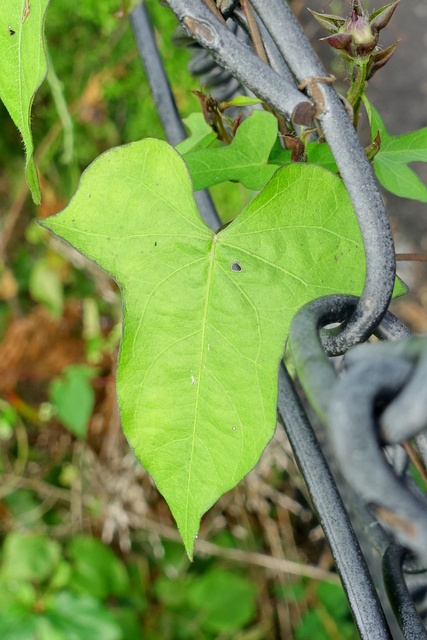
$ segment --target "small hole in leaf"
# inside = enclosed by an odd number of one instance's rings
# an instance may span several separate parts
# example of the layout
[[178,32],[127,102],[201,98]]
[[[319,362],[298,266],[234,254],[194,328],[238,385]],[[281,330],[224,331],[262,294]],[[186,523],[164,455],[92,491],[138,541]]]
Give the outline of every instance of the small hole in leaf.
[[231,265],[231,270],[234,272],[238,272],[242,271],[242,267],[239,262],[233,262]]

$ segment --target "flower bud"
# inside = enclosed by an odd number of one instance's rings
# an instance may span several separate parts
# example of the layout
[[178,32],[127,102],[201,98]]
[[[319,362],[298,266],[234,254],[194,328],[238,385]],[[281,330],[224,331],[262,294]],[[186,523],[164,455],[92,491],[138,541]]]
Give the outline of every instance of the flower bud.
[[395,1],[379,9],[372,13],[369,19],[370,24],[372,30],[378,32],[385,27],[386,27],[394,13],[395,10],[400,2],[400,0]]
[[368,19],[364,16],[359,14],[354,10],[353,10],[351,19],[347,26],[347,32],[352,35],[353,43],[353,48],[356,55],[360,57],[365,57],[373,51],[378,41],[378,32],[374,33],[371,29]]
[[308,9],[313,16],[317,21],[324,29],[330,33],[337,33],[340,28],[343,27],[346,21],[345,19],[339,16],[328,14],[324,14]]
[[351,34],[345,33],[336,33],[321,39],[321,41],[327,42],[330,46],[338,50],[344,50],[348,51],[349,46],[352,42],[353,39]]
[[[364,59],[369,58],[373,55],[377,45],[379,33],[389,22],[400,0],[395,1],[375,11],[369,17],[364,9],[361,0],[353,0],[351,17],[346,20],[339,16],[311,12],[314,17],[331,35],[321,39],[334,48],[342,51],[345,57],[353,59]],[[374,61],[375,70],[384,65],[389,58],[382,62],[383,58]],[[389,56],[393,54],[394,48]]]
[[399,40],[389,47],[383,50],[373,53],[370,58],[368,65],[367,75],[367,79],[371,78],[374,74],[388,62],[394,53],[394,52],[399,42]]
[[372,161],[379,151],[381,147],[381,138],[379,130],[378,130],[376,135],[374,139],[371,144],[364,149],[367,158],[371,163]]

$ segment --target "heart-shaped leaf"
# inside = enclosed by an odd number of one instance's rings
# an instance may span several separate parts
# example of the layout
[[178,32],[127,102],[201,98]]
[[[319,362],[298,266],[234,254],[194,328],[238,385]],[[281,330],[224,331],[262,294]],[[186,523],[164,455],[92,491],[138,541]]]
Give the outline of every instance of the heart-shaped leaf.
[[34,201],[37,205],[41,199],[36,166],[33,157],[34,150],[31,132],[31,109],[35,93],[46,75],[47,67],[46,57],[43,45],[43,25],[45,13],[49,0],[6,0],[0,3],[0,56],[1,60],[0,81],[0,98],[5,105],[10,115],[22,136],[26,153],[26,176]]
[[117,379],[117,388],[123,428],[130,442],[169,504],[190,556],[202,514],[253,467],[273,433],[276,423],[277,373],[291,319],[301,305],[321,295],[333,293],[361,294],[365,274],[364,257],[359,230],[346,190],[338,177],[316,165],[292,164],[279,169],[263,190],[230,225],[215,235],[204,223],[197,209],[187,169],[179,154],[163,141],[149,139],[105,152],[84,174],[75,197],[64,211],[42,223],[112,274],[122,288],[124,321]]
[[263,111],[254,111],[239,127],[231,144],[215,149],[204,149],[188,153],[184,156],[192,177],[193,185],[195,191],[229,180],[239,181],[249,189],[260,190],[270,178],[278,167],[268,164],[269,155],[277,136],[277,119],[270,113]]

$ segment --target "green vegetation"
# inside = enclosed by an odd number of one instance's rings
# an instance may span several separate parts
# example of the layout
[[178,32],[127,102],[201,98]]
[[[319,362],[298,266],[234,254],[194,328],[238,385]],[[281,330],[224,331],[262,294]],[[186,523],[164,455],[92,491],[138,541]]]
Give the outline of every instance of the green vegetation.
[[[259,469],[208,513],[200,537],[210,541],[205,556],[190,564],[176,537],[175,525],[145,469],[168,501],[191,557],[202,514],[252,469],[275,430],[278,367],[291,317],[302,304],[326,292],[360,293],[364,277],[364,263],[359,231],[329,148],[322,142],[308,142],[309,131],[291,132],[290,148],[281,148],[276,117],[260,109],[243,121],[229,118],[227,109],[260,103],[242,96],[230,104],[211,104],[211,127],[204,119],[192,90],[198,90],[203,105],[203,89],[186,71],[189,52],[171,47],[170,36],[177,23],[171,12],[153,0],[148,3],[158,42],[190,138],[176,147],[187,163],[160,138],[164,138],[127,20],[115,16],[128,10],[130,2],[54,2],[48,7],[43,50],[42,39],[46,0],[23,1],[0,9],[1,22],[10,26],[0,34],[0,54],[13,47],[12,63],[0,72],[0,153],[5,171],[0,177],[1,234],[0,239],[0,363],[1,514],[0,627],[4,640],[130,640],[142,637],[154,640],[262,640],[276,637],[278,629],[297,638],[356,638],[346,599],[333,574],[315,567],[327,554],[323,540],[306,545],[317,524],[285,442],[271,443],[268,469]],[[425,188],[406,163],[426,159],[425,130],[397,138],[389,135],[374,108],[367,103],[373,137],[367,151],[380,180],[391,192],[425,201]],[[106,274],[48,233],[49,227],[116,278],[124,294],[124,336],[117,375],[121,417],[126,436],[146,468],[141,469],[120,432],[114,385],[123,311],[118,288]],[[210,187],[224,222],[235,221],[215,235],[205,226],[192,200],[190,175],[195,189]],[[284,554],[293,561],[292,570],[266,574],[261,558],[274,554],[279,566]],[[352,105],[357,111],[363,92],[354,80]],[[361,87],[378,59],[365,59]],[[210,427],[213,420],[222,425],[221,439]],[[45,81],[36,93],[45,71],[45,53],[50,67]],[[407,180],[401,184],[396,178],[403,170]],[[395,294],[405,291],[397,281]]]

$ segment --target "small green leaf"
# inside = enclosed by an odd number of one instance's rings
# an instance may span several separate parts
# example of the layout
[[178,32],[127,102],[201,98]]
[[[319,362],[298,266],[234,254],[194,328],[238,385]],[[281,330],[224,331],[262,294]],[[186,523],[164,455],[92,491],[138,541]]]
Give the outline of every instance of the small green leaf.
[[58,634],[58,638],[65,640],[122,640],[122,633],[118,624],[113,615],[100,603],[92,597],[81,595],[76,595],[70,592],[61,592],[53,595],[48,599],[43,617],[49,624],[53,633]]
[[99,599],[104,600],[110,595],[124,595],[127,590],[129,581],[125,566],[113,552],[113,551],[98,540],[87,536],[76,536],[70,543],[67,550],[72,560],[72,572],[70,580],[70,587]]
[[31,272],[29,283],[29,290],[31,295],[34,300],[43,304],[47,307],[54,317],[60,318],[62,314],[64,301],[63,286],[59,271],[50,262],[49,258],[45,257],[37,261]]
[[29,640],[35,638],[39,638],[37,620],[32,611],[19,603],[12,603],[6,610],[0,610],[0,627],[2,640]]
[[381,184],[389,191],[401,197],[427,202],[427,188],[415,173],[408,167],[409,163],[417,161],[427,162],[427,127],[413,132],[397,136],[392,136],[387,132],[384,124],[378,113],[364,96],[364,102],[370,122],[372,139],[374,139],[378,131],[380,132],[381,146],[373,161],[374,171]]
[[58,417],[67,428],[75,435],[80,438],[84,438],[87,433],[88,425],[94,406],[94,392],[90,383],[90,378],[94,375],[94,371],[91,367],[75,365],[77,366],[69,366],[64,372],[63,376],[52,381],[49,391],[51,401],[56,407]]
[[35,93],[45,77],[47,70],[46,56],[43,45],[43,26],[46,9],[50,0],[8,0],[0,3],[0,56],[1,60],[0,81],[0,98],[6,107],[10,115],[22,136],[26,153],[26,177],[35,203],[39,205],[41,198],[36,166],[33,155],[34,148],[31,132],[31,109]]
[[[8,572],[1,571],[0,574],[0,617],[2,612],[9,612],[13,606],[22,607],[25,609],[31,610],[36,602],[38,597],[37,590],[34,585],[27,580],[17,579]],[[0,621],[0,630],[3,631],[3,628]]]
[[304,303],[327,293],[361,294],[365,275],[365,259],[359,230],[346,189],[338,177],[316,165],[292,164],[279,169],[264,189],[228,227],[215,235],[204,223],[195,204],[187,168],[178,153],[163,141],[150,139],[114,149],[102,155],[84,174],[75,197],[64,211],[42,223],[112,274],[122,288],[124,315],[123,332],[117,378],[117,389],[124,431],[142,463],[152,475],[171,508],[190,557],[202,514],[253,467],[273,433],[276,423],[277,373],[291,318]]
[[202,628],[212,633],[217,634],[238,630],[251,622],[255,615],[256,609],[255,601],[256,587],[248,581],[228,571],[217,569],[213,569],[192,582],[188,591],[189,603],[198,611],[198,615],[202,621]]
[[270,152],[277,137],[277,120],[272,114],[262,111],[254,111],[238,128],[233,142],[229,145],[214,149],[206,149],[185,154],[184,158],[189,169],[195,191],[229,180],[239,181],[250,189],[258,190],[262,188],[271,177],[277,168],[276,166],[267,164]]
[[308,144],[306,148],[307,154],[307,161],[313,164],[317,164],[335,173],[338,173],[338,169],[334,158],[332,153],[327,143],[312,142]]
[[194,151],[206,148],[216,140],[217,136],[210,126],[206,122],[202,113],[193,113],[183,120],[183,122],[189,130],[191,135],[176,146],[176,150],[182,155]]
[[41,582],[48,578],[53,571],[60,559],[60,548],[57,542],[49,540],[44,535],[29,535],[18,533],[11,533],[6,537],[3,548],[3,562],[1,570],[2,576],[17,580],[24,580]]
[[241,95],[235,97],[229,101],[221,103],[221,108],[224,109],[232,107],[244,107],[251,106],[259,104],[262,104],[262,100],[258,98],[247,96]]

